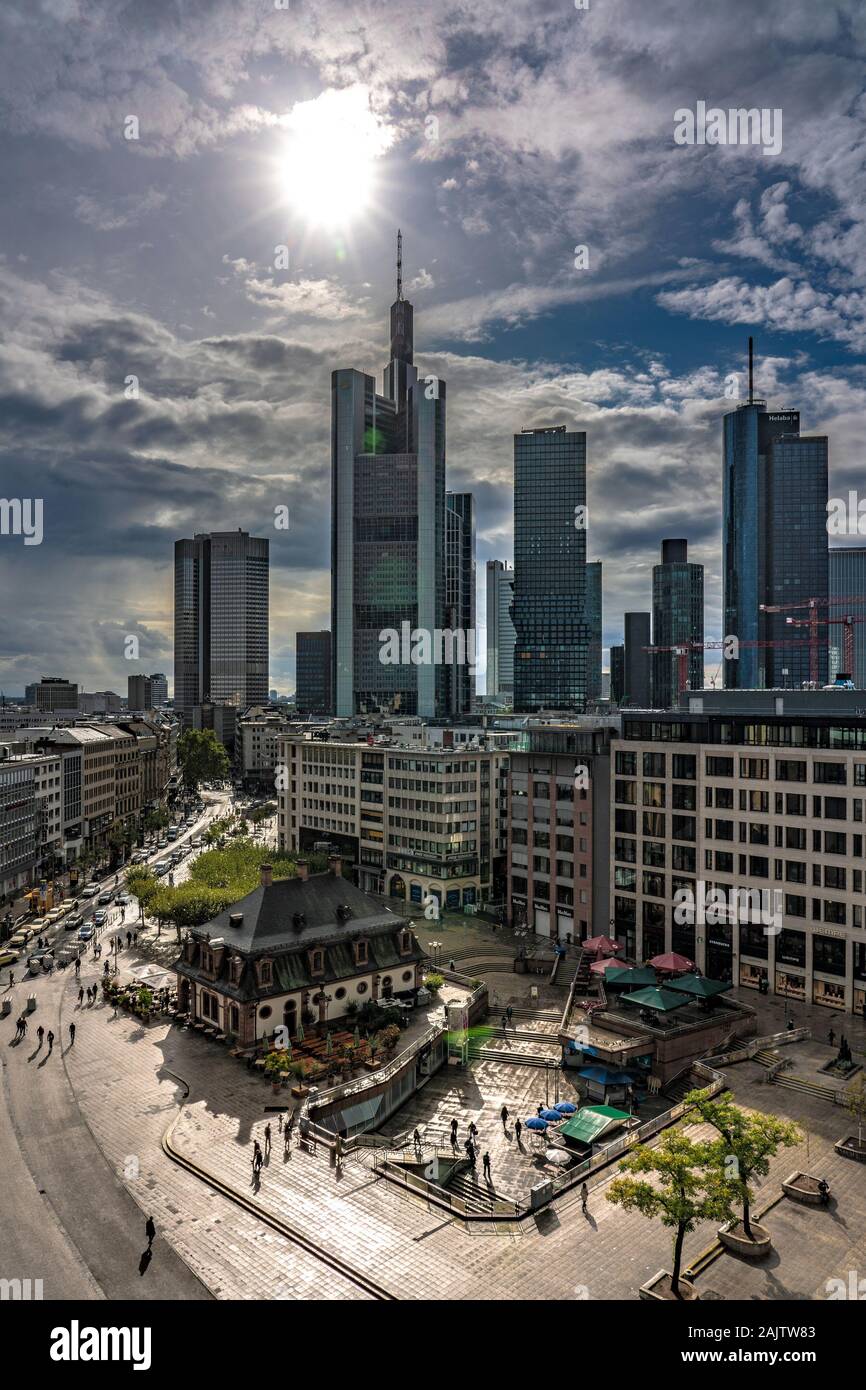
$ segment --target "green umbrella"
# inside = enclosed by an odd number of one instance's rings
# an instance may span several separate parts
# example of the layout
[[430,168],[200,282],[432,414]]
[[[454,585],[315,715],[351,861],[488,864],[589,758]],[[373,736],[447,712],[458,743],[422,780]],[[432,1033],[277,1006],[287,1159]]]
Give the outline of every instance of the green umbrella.
[[695,974],[683,975],[670,982],[669,989],[679,992],[701,998],[709,998],[730,990],[733,986],[731,982],[726,982],[715,980]]
[[618,971],[608,971],[605,977],[605,987],[609,989],[613,988],[634,989],[646,986],[653,986],[657,984],[656,972],[651,967],[633,967]]
[[329,1031],[326,1035],[325,1055],[328,1057],[332,1056],[333,1048],[331,1035]]
[[688,1001],[669,988],[645,988],[624,994],[623,999],[627,1002],[631,1002],[656,1011],[666,1013],[685,1006]]
[[302,1022],[299,1020],[296,1031],[296,1041],[302,1043],[305,1038],[304,1030]]
[[289,1040],[286,1045],[285,1049],[288,1060],[291,1061],[293,1056],[292,1050],[291,1041]]

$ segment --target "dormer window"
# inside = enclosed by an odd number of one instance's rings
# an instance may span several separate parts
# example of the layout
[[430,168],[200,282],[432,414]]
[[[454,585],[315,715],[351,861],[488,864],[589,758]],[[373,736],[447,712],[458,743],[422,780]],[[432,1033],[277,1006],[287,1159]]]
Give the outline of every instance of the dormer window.
[[201,952],[201,967],[203,971],[210,973],[213,969],[213,955],[210,948],[203,946]]
[[401,953],[408,953],[412,948],[412,933],[409,929],[401,931],[400,936],[400,949]]
[[239,956],[231,958],[230,969],[231,981],[235,984],[239,983],[243,966],[243,959]]
[[324,974],[325,966],[325,953],[323,949],[317,949],[309,952],[310,971],[313,976]]
[[271,960],[262,960],[259,965],[259,982],[261,986],[271,986],[273,979],[272,969],[273,969]]
[[355,964],[358,966],[363,966],[368,964],[369,956],[369,946],[367,940],[361,940],[354,943],[354,952]]

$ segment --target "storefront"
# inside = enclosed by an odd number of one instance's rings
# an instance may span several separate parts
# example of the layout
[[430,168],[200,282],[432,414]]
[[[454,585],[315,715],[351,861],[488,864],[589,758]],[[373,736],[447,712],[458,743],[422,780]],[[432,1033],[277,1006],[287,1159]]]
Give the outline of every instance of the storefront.
[[813,981],[813,1003],[839,1010],[845,1010],[845,984],[837,980],[815,977]]
[[805,1001],[805,972],[800,973],[790,970],[777,969],[775,979],[775,992],[782,997],[801,1001]]
[[740,959],[739,984],[743,987],[761,990],[762,981],[767,981],[769,972],[767,965]]

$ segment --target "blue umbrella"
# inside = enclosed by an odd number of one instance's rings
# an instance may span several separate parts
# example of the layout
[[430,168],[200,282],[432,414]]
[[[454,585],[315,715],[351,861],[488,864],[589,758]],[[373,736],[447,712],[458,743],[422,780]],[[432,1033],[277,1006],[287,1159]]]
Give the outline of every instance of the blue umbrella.
[[547,1123],[542,1119],[535,1115],[524,1122],[524,1127],[530,1130],[544,1132],[547,1128]]
[[551,1108],[543,1109],[539,1117],[540,1118],[549,1122],[558,1122],[563,1118],[557,1110]]
[[611,1069],[601,1066],[592,1066],[580,1070],[578,1074],[582,1078],[606,1085],[626,1084],[634,1080],[633,1076],[625,1071]]
[[572,1103],[568,1101],[563,1101],[557,1103],[553,1108],[562,1115],[569,1115],[576,1112],[577,1107]]

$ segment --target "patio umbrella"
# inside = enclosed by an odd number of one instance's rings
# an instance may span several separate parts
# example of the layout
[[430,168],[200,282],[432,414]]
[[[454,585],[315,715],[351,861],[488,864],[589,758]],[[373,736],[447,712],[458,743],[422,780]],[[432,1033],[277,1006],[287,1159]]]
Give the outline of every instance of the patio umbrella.
[[544,1157],[546,1162],[559,1167],[566,1167],[570,1165],[572,1157],[561,1148],[550,1148],[546,1150]]
[[613,1085],[628,1084],[634,1080],[633,1075],[623,1070],[599,1066],[592,1066],[579,1070],[578,1075],[582,1078],[593,1081],[606,1086]]
[[547,1128],[547,1123],[537,1116],[533,1116],[524,1121],[524,1128],[537,1132],[545,1132]]
[[544,1109],[539,1116],[542,1120],[552,1123],[558,1122],[562,1119],[562,1115],[555,1109]]
[[611,957],[607,957],[593,962],[589,968],[591,974],[615,975],[619,973],[624,973],[628,969],[622,963]]
[[574,1104],[568,1101],[562,1101],[555,1104],[553,1108],[562,1115],[568,1115],[574,1113],[577,1108]]
[[305,1036],[302,1022],[299,1020],[297,1025],[296,1034],[296,1041],[303,1043]]
[[655,971],[650,966],[625,968],[621,971],[611,972],[606,976],[606,983],[609,987],[622,988],[638,988],[646,986],[653,986],[657,984],[657,977]]
[[695,974],[689,974],[677,978],[669,982],[669,988],[674,991],[690,995],[699,998],[711,998],[732,988],[732,982],[726,982],[715,980]]
[[684,1007],[687,1001],[681,993],[675,993],[673,989],[661,987],[646,988],[628,992],[622,996],[624,1001],[663,1013],[671,1012],[677,1008]]
[[669,972],[679,973],[695,970],[694,962],[682,955],[675,952],[668,952],[655,956],[649,960],[648,964],[658,970]]
[[357,1023],[354,1029],[354,1043],[356,1047],[360,1045],[360,1031]]
[[581,943],[583,949],[598,954],[615,952],[621,949],[621,944],[604,935],[601,935],[596,937],[588,938]]
[[293,1057],[291,1042],[289,1039],[286,1044],[285,1050],[288,1060],[291,1061]]
[[333,1047],[331,1035],[329,1031],[326,1035],[325,1054],[328,1058],[332,1055]]

